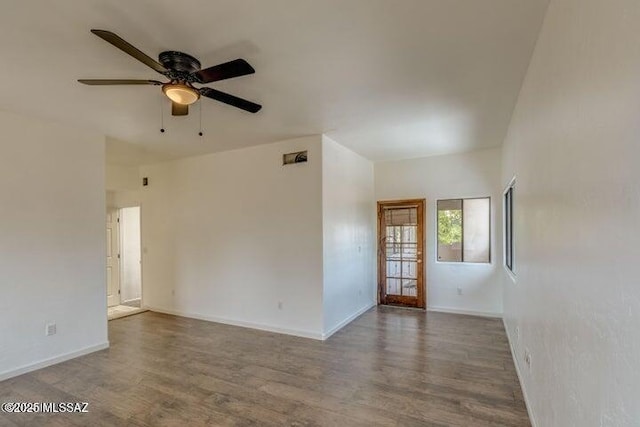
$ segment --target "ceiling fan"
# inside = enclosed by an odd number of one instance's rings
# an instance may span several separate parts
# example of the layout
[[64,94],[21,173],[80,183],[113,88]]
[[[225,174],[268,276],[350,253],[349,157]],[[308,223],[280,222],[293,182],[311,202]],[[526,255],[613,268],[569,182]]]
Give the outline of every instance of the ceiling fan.
[[195,87],[194,84],[204,84],[255,73],[255,69],[243,59],[237,59],[204,69],[196,58],[183,52],[173,51],[164,51],[159,54],[159,63],[114,33],[109,31],[92,29],[91,32],[169,79],[167,83],[155,80],[107,79],[79,79],[78,82],[88,85],[152,85],[161,86],[164,93],[172,102],[172,116],[183,116],[188,115],[189,105],[194,103],[202,96],[207,97],[252,113],[258,112],[263,106],[247,100],[207,87]]

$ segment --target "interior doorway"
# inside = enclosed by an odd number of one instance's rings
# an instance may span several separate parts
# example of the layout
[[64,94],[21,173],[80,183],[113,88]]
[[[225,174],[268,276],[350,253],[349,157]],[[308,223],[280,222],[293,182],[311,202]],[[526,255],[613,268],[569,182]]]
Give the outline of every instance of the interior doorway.
[[128,207],[120,210],[121,259],[121,303],[140,307],[141,303],[141,245],[140,222],[140,207]]
[[378,269],[379,303],[384,304],[420,308],[426,308],[426,296],[424,280],[424,219],[425,199],[420,199],[378,202]]
[[141,259],[141,239],[140,206],[108,209],[107,216],[107,285],[108,319],[112,319],[142,312],[142,288]]

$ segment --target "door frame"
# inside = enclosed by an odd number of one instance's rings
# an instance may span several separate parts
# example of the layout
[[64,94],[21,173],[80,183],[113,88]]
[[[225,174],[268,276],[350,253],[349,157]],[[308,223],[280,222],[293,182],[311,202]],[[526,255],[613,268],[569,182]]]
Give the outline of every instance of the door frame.
[[[401,200],[377,201],[377,263],[378,285],[378,304],[414,307],[426,309],[426,296],[427,298],[425,275],[426,266],[424,261],[425,259],[425,238],[426,234],[425,225],[425,219],[426,199],[405,199]],[[414,305],[407,299],[411,297],[395,296],[389,302],[386,293],[386,285],[385,280],[386,276],[385,251],[383,244],[382,230],[384,218],[384,209],[390,207],[401,207],[407,205],[417,206],[417,218],[418,222],[417,239],[418,263],[422,267],[417,269],[417,305]]]
[[[116,252],[112,256],[113,260],[111,265],[112,271],[112,277],[117,277],[117,294],[114,294],[114,298],[118,300],[116,304],[110,304],[109,299],[109,288],[110,284],[107,277],[106,286],[107,308],[121,304],[121,283],[122,279],[121,256],[121,246],[120,208],[112,207],[107,207],[107,218],[111,212],[114,216],[110,222],[115,229],[112,228],[111,243],[112,252]],[[106,262],[110,256],[107,252],[107,258]]]

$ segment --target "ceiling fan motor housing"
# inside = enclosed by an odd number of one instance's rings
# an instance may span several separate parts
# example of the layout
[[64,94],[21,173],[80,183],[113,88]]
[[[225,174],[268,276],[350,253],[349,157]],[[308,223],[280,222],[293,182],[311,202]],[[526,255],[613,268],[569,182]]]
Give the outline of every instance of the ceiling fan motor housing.
[[192,56],[182,52],[176,51],[164,51],[159,54],[159,62],[169,71],[165,75],[171,79],[190,83],[199,81],[194,77],[194,73],[201,69],[201,65],[199,61]]

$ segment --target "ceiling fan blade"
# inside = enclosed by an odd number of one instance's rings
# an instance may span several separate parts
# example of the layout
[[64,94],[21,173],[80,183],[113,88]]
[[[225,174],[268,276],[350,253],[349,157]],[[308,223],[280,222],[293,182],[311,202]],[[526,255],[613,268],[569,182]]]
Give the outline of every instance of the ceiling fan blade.
[[263,107],[260,105],[252,102],[217,90],[204,87],[206,88],[200,88],[200,95],[216,100],[252,113],[256,113]]
[[194,73],[201,83],[208,83],[227,79],[255,73],[255,69],[243,59],[238,59],[231,61],[201,70]]
[[184,116],[188,115],[189,107],[188,105],[179,104],[175,102],[172,102],[172,115],[175,116]]
[[162,85],[162,82],[154,80],[143,80],[121,79],[79,79],[78,82],[88,85],[94,85],[98,86],[105,85]]
[[114,33],[109,31],[103,30],[92,29],[91,32],[121,50],[160,73],[166,73],[168,70],[162,65],[123,39]]

